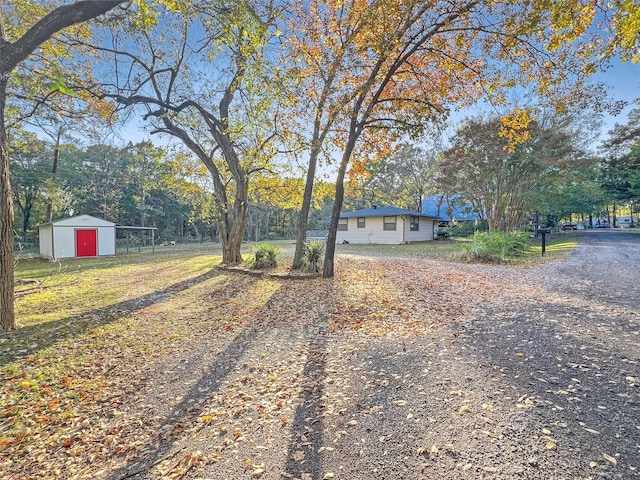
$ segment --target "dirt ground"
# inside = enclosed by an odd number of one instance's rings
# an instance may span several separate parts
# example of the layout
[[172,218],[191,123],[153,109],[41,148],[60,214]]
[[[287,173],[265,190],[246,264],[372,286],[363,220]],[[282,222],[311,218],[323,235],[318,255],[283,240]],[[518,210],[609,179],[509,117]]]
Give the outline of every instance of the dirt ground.
[[220,298],[211,286],[211,302],[238,302],[237,309],[244,319],[238,328],[221,331],[203,321],[194,323],[194,334],[177,351],[143,367],[142,374],[113,409],[113,416],[127,419],[120,428],[95,441],[104,443],[139,436],[137,448],[105,458],[80,453],[85,468],[72,475],[66,470],[25,475],[9,471],[9,478],[106,478],[111,480],[173,478],[206,479],[446,479],[640,479],[640,235],[627,232],[598,231],[581,234],[579,247],[568,259],[531,268],[468,265],[413,258],[377,258],[343,255],[338,260],[335,280],[273,281],[266,305],[254,312],[249,298]]

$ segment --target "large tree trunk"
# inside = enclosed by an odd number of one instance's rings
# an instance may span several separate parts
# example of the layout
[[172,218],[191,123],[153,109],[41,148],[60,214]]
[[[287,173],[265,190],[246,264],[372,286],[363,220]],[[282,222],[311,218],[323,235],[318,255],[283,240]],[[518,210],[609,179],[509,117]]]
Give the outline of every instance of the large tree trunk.
[[344,196],[344,179],[346,174],[346,170],[358,136],[354,135],[350,137],[342,157],[336,180],[335,202],[332,213],[327,240],[325,254],[323,269],[323,278],[329,278],[334,276],[334,260],[338,223],[343,204]]
[[315,178],[315,174],[319,149],[317,139],[314,139],[311,150],[309,160],[302,206],[300,211],[300,215],[297,232],[296,246],[293,263],[294,268],[299,268],[302,264],[302,258],[304,250],[304,244],[306,241],[306,234],[308,227],[308,221],[312,199],[312,194]]
[[222,264],[229,265],[237,265],[242,263],[243,259],[241,253],[241,245],[243,236],[241,236],[237,227],[237,223],[234,223],[230,229],[225,229],[229,234],[222,236],[222,228],[220,237],[221,239],[223,255]]
[[220,211],[221,219],[219,223],[219,236],[222,244],[223,256],[222,263],[228,265],[236,265],[243,262],[241,251],[242,242],[248,225],[248,182],[243,185],[239,185],[235,197],[233,206],[230,208],[226,208],[224,203],[220,205]]
[[0,326],[3,331],[16,329],[14,306],[14,255],[13,251],[14,223],[12,196],[9,174],[9,159],[7,135],[5,124],[5,109],[8,74],[0,74]]

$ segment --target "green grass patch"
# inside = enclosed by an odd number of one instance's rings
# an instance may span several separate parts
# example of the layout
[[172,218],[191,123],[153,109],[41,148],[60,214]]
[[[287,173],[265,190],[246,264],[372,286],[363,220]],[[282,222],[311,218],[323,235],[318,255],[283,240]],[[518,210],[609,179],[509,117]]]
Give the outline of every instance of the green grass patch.
[[561,260],[574,251],[577,246],[577,235],[556,234],[546,238],[545,256],[542,256],[541,238],[531,238],[529,234],[521,233],[515,234],[505,234],[500,232],[484,233],[475,234],[467,244],[460,244],[464,251],[462,257],[463,261],[473,261],[508,264],[515,266],[533,266],[554,261]]
[[519,263],[526,266],[530,266],[560,260],[566,257],[574,251],[577,246],[577,235],[563,235],[556,237],[546,239],[545,255],[542,257],[542,252],[541,239],[532,239],[532,246],[525,252],[524,256],[520,259]]
[[191,337],[219,331],[230,331],[242,324],[244,313],[262,307],[279,285],[275,282],[230,274],[214,269],[221,261],[220,251],[202,246],[198,248],[160,250],[154,255],[146,251],[112,257],[63,261],[23,260],[18,262],[16,272],[18,284],[15,306],[19,330],[0,334],[0,453],[22,455],[25,448],[45,449],[66,439],[81,421],[99,416],[125,388],[140,380],[140,374],[148,363],[159,357],[189,348]]
[[[57,320],[86,313],[148,294],[155,290],[162,289],[210,271],[221,261],[220,255],[194,255],[184,253],[180,256],[149,255],[141,254],[84,260],[67,260],[52,262],[19,262],[16,271],[17,284],[15,308],[18,321],[23,327]],[[21,284],[21,280],[27,279],[38,282]]]
[[345,245],[341,244],[336,245],[336,253],[340,254],[369,256],[368,255],[414,257],[429,258],[441,260],[450,261],[455,259],[455,254],[459,251],[457,245],[468,242],[468,239],[448,239],[450,240],[439,241],[417,242],[406,244],[370,244],[366,245],[350,244]]

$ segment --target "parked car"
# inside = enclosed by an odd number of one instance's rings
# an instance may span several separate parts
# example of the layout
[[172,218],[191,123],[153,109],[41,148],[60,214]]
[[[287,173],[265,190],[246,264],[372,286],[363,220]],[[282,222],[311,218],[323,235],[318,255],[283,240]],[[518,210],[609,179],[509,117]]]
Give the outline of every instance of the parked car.
[[567,230],[577,230],[577,224],[572,222],[567,222],[563,224],[562,229],[566,231]]

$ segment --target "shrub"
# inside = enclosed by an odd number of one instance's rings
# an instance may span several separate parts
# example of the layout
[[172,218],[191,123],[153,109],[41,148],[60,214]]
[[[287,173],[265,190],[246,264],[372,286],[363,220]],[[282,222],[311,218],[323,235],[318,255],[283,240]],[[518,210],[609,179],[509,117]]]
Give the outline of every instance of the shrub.
[[445,240],[450,238],[451,234],[451,229],[447,228],[439,228],[437,231],[437,236],[438,240]]
[[303,261],[304,265],[309,266],[309,271],[312,273],[318,273],[318,266],[324,253],[325,245],[322,241],[315,240],[304,244]]
[[471,221],[467,221],[465,222],[461,222],[454,226],[452,229],[451,235],[457,237],[467,237],[472,236],[475,232],[480,231],[487,231],[488,227],[486,221],[473,222]]
[[463,250],[463,258],[468,261],[507,262],[513,258],[523,254],[529,247],[529,240],[528,236],[525,232],[509,233],[494,231],[492,232],[478,232],[471,237],[471,242],[460,244],[460,246]]
[[257,269],[273,268],[277,267],[282,255],[281,250],[276,246],[268,244],[261,244],[255,247],[253,265],[252,263],[252,268]]
[[472,236],[475,232],[475,225],[471,222],[463,222],[465,223],[460,223],[456,225],[452,228],[452,236],[459,237],[467,237]]

